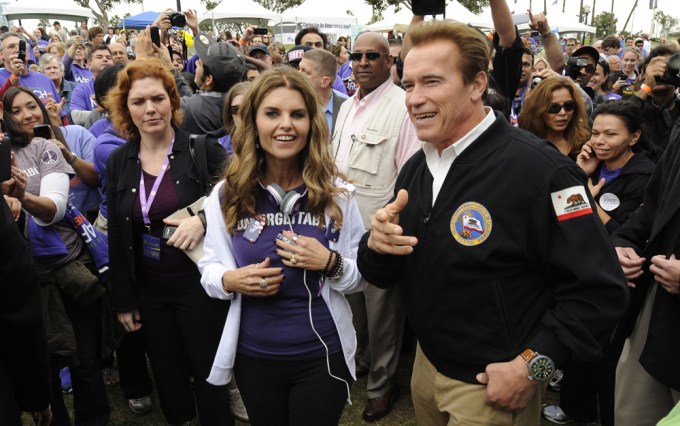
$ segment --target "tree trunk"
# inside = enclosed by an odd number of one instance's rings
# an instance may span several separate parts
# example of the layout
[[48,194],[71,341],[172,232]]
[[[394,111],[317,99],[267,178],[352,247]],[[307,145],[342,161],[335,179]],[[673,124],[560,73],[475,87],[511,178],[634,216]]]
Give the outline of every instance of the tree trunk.
[[622,32],[624,32],[631,18],[634,11],[637,6],[638,2],[638,0],[636,0],[632,8],[624,25],[622,29]]

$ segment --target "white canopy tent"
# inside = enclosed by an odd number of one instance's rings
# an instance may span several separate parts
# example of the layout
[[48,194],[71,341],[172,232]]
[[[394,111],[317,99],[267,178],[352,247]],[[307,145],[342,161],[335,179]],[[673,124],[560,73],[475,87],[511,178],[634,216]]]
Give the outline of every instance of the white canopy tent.
[[257,3],[251,0],[224,0],[212,10],[207,12],[199,17],[199,23],[206,21],[219,21],[237,23],[243,23],[254,24],[260,26],[266,26],[270,20],[279,18],[278,14],[269,10]]
[[276,25],[283,23],[292,23],[316,25],[321,27],[325,24],[336,25],[355,25],[369,21],[372,14],[371,7],[363,0],[354,0],[336,1],[332,2],[325,0],[307,0],[298,6],[284,11],[280,20],[272,23]]
[[93,16],[91,9],[82,7],[69,0],[58,0],[51,2],[40,2],[25,0],[18,1],[2,6],[2,14],[6,16],[7,20],[30,19],[44,19],[44,18],[77,22],[92,18]]
[[[410,9],[403,8],[397,12],[391,11],[385,15],[384,19],[368,26],[367,28],[373,31],[384,32],[394,31],[401,32],[405,31],[413,15]],[[482,17],[476,15],[462,5],[456,0],[452,0],[447,3],[446,10],[446,18],[455,20],[478,27],[488,27],[492,26],[490,17],[488,21]],[[431,19],[429,16],[425,19]]]

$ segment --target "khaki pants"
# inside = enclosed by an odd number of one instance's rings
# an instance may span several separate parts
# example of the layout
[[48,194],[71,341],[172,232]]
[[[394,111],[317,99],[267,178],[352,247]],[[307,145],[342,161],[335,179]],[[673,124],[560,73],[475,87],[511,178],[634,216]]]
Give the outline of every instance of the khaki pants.
[[652,309],[656,291],[666,291],[653,284],[649,291],[643,308],[630,336],[626,341],[616,371],[615,400],[615,425],[620,426],[653,426],[671,411],[674,406],[680,399],[680,393],[660,383],[647,373],[640,363],[639,359],[646,343]]
[[536,426],[540,424],[541,395],[542,386],[538,389],[528,406],[523,411],[509,412],[497,410],[485,404],[486,386],[466,383],[445,376],[439,373],[426,357],[418,344],[413,370],[411,384],[412,397],[418,424],[424,426],[499,426],[503,425]]

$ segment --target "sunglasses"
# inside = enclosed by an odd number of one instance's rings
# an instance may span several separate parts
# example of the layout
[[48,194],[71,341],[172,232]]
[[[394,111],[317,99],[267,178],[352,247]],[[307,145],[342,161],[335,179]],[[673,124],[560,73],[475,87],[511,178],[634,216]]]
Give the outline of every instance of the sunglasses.
[[586,72],[591,73],[593,73],[595,70],[596,69],[594,65],[590,64],[585,67]]
[[230,107],[230,111],[232,115],[238,115],[239,111],[240,105],[233,105]]
[[568,101],[563,104],[555,103],[551,103],[546,112],[550,114],[557,114],[563,109],[567,112],[572,112],[575,108],[575,102],[573,101]]
[[349,59],[352,61],[356,61],[357,62],[361,61],[364,54],[368,61],[374,61],[378,59],[382,56],[388,56],[388,53],[372,52],[354,52],[349,55]]

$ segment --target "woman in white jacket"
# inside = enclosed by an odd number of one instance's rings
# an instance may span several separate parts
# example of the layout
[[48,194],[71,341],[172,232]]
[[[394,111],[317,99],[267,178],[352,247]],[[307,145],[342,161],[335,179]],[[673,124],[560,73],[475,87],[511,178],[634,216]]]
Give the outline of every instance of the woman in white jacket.
[[208,381],[214,384],[226,384],[235,370],[243,399],[253,425],[324,425],[337,424],[349,394],[349,383],[354,376],[355,333],[352,325],[350,308],[343,295],[363,290],[355,260],[359,241],[364,230],[351,185],[344,183],[328,150],[328,130],[324,114],[313,88],[306,78],[291,68],[277,67],[263,73],[245,96],[240,112],[243,123],[233,139],[235,156],[226,172],[225,180],[216,186],[206,205],[207,233],[204,245],[205,255],[199,264],[203,285],[210,296],[232,301],[219,348]]

